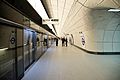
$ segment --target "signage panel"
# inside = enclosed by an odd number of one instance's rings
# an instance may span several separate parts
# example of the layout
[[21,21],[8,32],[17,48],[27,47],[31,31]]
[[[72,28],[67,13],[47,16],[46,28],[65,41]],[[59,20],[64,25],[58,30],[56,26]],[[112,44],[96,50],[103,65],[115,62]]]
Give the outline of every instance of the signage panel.
[[59,24],[59,19],[42,19],[42,24]]

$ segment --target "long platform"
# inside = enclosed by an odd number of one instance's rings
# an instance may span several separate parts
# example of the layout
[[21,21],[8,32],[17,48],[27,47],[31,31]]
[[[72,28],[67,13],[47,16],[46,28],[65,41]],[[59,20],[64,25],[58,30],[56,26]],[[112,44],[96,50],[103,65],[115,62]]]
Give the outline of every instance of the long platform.
[[31,68],[25,75],[22,79],[23,80],[120,80],[120,55],[99,55],[89,54],[71,45],[70,45],[67,47],[63,47],[62,48],[61,43],[57,48],[54,43],[46,52]]

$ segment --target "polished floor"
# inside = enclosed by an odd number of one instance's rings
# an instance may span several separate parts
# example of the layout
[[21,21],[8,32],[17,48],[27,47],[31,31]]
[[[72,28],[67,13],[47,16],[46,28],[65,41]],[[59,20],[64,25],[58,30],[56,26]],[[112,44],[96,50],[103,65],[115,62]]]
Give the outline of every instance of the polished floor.
[[120,80],[120,55],[95,55],[86,53],[83,51],[73,46],[63,47],[62,48],[61,44],[57,47],[54,45],[52,45],[42,57],[28,70],[22,80]]

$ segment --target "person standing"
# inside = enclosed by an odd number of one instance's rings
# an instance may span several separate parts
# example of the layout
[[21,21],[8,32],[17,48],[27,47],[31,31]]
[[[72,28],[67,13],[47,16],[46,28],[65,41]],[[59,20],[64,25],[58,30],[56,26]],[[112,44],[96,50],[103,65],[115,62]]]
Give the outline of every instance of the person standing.
[[66,43],[66,48],[67,46],[67,42],[68,42],[66,37],[65,41]]
[[56,38],[56,46],[58,46],[58,38]]
[[65,41],[65,38],[63,36],[62,41],[62,46],[65,46],[65,42],[64,44]]

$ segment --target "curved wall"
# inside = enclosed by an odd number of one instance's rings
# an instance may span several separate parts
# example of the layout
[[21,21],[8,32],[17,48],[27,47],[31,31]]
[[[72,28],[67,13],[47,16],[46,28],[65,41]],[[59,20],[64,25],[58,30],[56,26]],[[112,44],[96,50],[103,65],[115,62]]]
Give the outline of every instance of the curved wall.
[[64,26],[63,33],[72,34],[73,34],[74,38],[74,44],[89,51],[100,52],[120,52],[120,12],[107,12],[108,8],[115,8],[119,7],[120,1],[118,0],[101,0],[99,1],[97,0],[93,2],[92,0],[76,0],[76,3],[74,3],[70,11],[66,20],[67,20]]

